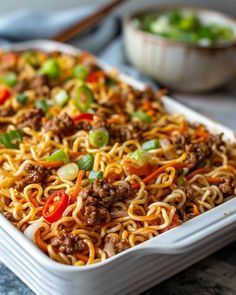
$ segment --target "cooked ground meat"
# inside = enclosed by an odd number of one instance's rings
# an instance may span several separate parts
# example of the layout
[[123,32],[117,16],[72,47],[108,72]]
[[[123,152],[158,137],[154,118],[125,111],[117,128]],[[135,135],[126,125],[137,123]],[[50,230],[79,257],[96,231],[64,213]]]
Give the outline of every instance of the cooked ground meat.
[[100,113],[99,115],[94,116],[92,123],[93,130],[94,129],[107,128],[107,122],[106,117],[104,113]]
[[15,91],[19,93],[20,92],[22,92],[28,89],[29,85],[28,80],[26,79],[25,79],[18,81],[18,82],[14,88]]
[[106,249],[106,244],[108,243],[112,243],[113,249],[115,254],[117,254],[121,252],[130,248],[130,244],[126,241],[125,240],[121,240],[121,239],[115,236],[107,236],[105,239],[105,244],[104,249]]
[[14,115],[15,113],[14,109],[10,106],[8,107],[4,107],[0,109],[0,117],[6,117]]
[[131,187],[129,183],[125,182],[118,186],[111,185],[105,180],[97,179],[94,183],[89,185],[81,191],[81,195],[84,201],[84,210],[83,208],[84,213],[85,223],[92,226],[102,223],[106,220],[107,214],[107,209],[115,203],[115,202],[120,201],[133,196],[133,192],[131,191]]
[[41,128],[42,124],[42,119],[44,115],[43,111],[40,109],[31,109],[33,110],[27,111],[24,113],[22,115],[19,119],[16,127],[18,128],[16,129],[24,129],[22,128],[28,127],[34,130],[38,130]]
[[112,143],[113,143],[117,142],[122,143],[128,140],[135,139],[142,141],[143,139],[143,133],[149,129],[149,124],[142,123],[137,121],[133,122],[128,123],[130,124],[124,125],[119,125],[114,124],[110,125],[108,129]]
[[192,168],[196,167],[198,163],[202,161],[207,159],[211,155],[212,151],[212,141],[210,140],[206,140],[206,141],[196,144],[187,144],[185,145],[185,149],[187,153],[187,160],[190,165],[190,168]]
[[223,139],[223,133],[219,133],[221,134],[211,135],[211,138],[212,144],[216,145],[216,146],[218,149],[223,146],[225,145],[225,143]]
[[193,201],[195,197],[194,196],[194,192],[193,188],[189,185],[188,184],[186,185],[178,188],[185,192],[187,200],[192,201]]
[[60,137],[72,135],[74,132],[76,128],[76,126],[72,119],[71,118],[67,113],[64,113],[59,116],[49,120],[44,123],[43,127],[45,131],[52,131],[53,133],[54,134],[60,136]]
[[50,173],[50,170],[46,168],[39,166],[35,166],[31,164],[29,164],[25,167],[24,171],[25,171],[27,175],[22,178],[16,185],[17,190],[22,191],[24,188],[26,186],[34,183],[41,184],[43,185],[46,181],[47,178]]
[[90,122],[82,121],[77,123],[76,124],[76,129],[79,130],[83,130],[88,132],[89,131],[92,129],[92,126]]
[[231,195],[235,194],[236,184],[236,180],[234,179],[230,176],[222,176],[221,178],[222,182],[218,186],[220,190],[223,194],[229,196],[227,195]]
[[58,251],[68,255],[83,251],[87,248],[85,243],[77,235],[63,231],[64,232],[59,233],[56,237],[52,238],[51,242],[52,246],[58,249]]
[[35,91],[38,96],[45,96],[48,92],[48,86],[47,88],[48,83],[47,76],[45,75],[40,75],[36,76],[31,80],[29,84],[29,88]]
[[182,134],[184,135],[177,133],[173,135],[171,139],[170,139],[172,143],[176,148],[178,150],[183,150],[185,149],[185,145],[190,143],[191,141],[190,135],[188,134]]

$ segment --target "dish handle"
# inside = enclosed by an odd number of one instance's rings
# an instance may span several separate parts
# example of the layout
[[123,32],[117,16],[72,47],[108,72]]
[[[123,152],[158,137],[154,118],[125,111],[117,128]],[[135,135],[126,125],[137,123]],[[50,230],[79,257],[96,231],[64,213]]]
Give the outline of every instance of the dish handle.
[[236,197],[219,206],[206,212],[201,215],[201,219],[199,219],[200,216],[188,221],[183,224],[164,233],[157,237],[150,240],[146,245],[146,249],[159,254],[177,254],[182,253],[193,250],[198,247],[208,239],[208,243],[220,230],[224,235],[224,228],[226,232],[233,229],[231,228],[236,226]]

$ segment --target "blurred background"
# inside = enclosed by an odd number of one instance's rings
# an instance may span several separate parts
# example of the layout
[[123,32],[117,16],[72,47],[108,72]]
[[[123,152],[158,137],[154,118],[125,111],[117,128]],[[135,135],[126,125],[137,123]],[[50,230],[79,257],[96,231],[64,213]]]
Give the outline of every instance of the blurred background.
[[[35,9],[44,11],[47,10],[60,10],[78,7],[78,5],[99,4],[103,4],[109,1],[97,0],[42,0],[38,1],[32,0],[9,0],[7,1],[0,1],[0,14],[4,14],[10,12],[20,9]],[[232,15],[236,15],[236,1],[234,0],[180,0],[130,0],[129,2],[117,10],[124,12],[131,9],[144,7],[146,6],[150,6],[150,4],[161,4],[176,3],[197,6],[202,6],[216,9],[221,11]]]

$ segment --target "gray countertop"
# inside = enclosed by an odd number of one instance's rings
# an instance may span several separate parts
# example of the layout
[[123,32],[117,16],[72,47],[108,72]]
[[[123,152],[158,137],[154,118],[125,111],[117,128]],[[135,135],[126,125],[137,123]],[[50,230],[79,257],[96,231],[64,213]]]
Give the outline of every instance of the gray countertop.
[[[218,252],[163,283],[145,292],[143,295],[152,295],[156,294],[161,295],[231,295],[236,295],[236,242],[235,242]],[[173,93],[173,96],[178,100],[209,117],[235,130],[236,130],[236,87],[235,83],[233,83],[225,88],[214,93],[201,95],[191,95],[177,93]],[[17,277],[4,266],[0,263],[0,295],[29,295],[33,294]]]

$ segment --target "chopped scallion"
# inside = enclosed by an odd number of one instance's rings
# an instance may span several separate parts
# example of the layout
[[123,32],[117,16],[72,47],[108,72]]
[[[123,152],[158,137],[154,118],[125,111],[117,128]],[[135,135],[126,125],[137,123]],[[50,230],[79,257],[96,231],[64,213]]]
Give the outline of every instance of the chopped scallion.
[[77,161],[77,165],[78,165],[80,170],[84,170],[87,171],[92,169],[93,168],[94,160],[94,156],[91,154],[87,154],[89,155],[86,155],[82,157]]
[[141,111],[137,111],[137,112],[132,113],[132,118],[136,118],[142,122],[145,123],[151,123],[152,121],[152,117],[147,114],[146,113]]
[[143,143],[141,147],[143,149],[141,150],[148,151],[153,149],[157,149],[158,148],[160,144],[158,139],[152,139],[154,140],[150,140],[148,141]]
[[102,147],[107,145],[109,141],[109,134],[107,130],[108,129],[103,128],[99,128],[101,129],[91,130],[89,133],[89,140],[90,144],[97,148]]
[[46,156],[46,161],[51,162],[58,161],[62,161],[66,164],[70,162],[68,161],[70,161],[68,156],[65,152],[64,150],[59,150],[55,152],[47,157]]
[[102,179],[103,177],[103,172],[101,171],[90,171],[89,178],[88,176],[88,181],[89,183],[93,183],[95,180],[96,179]]

